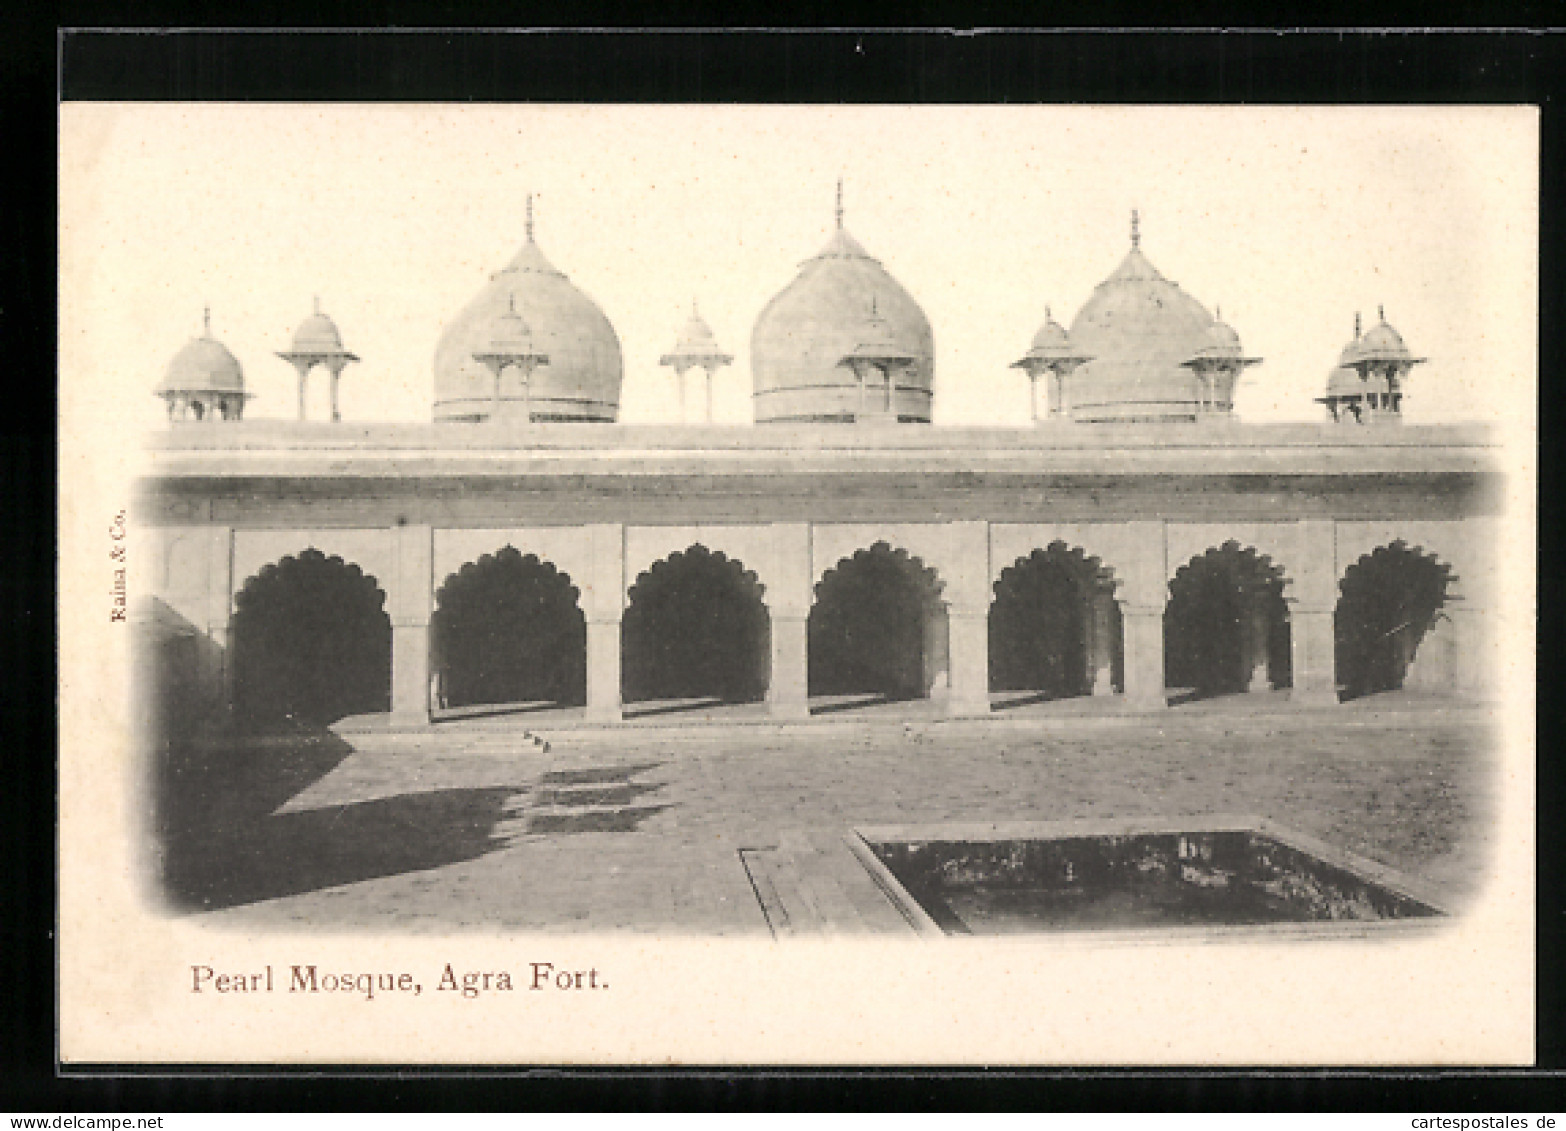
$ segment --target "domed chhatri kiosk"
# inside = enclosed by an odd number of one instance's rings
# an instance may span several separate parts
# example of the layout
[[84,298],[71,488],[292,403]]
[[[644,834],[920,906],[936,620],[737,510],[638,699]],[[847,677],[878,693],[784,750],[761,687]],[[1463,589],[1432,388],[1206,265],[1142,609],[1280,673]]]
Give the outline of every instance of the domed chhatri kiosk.
[[[623,373],[621,345],[615,330],[599,306],[549,262],[535,240],[532,197],[527,198],[526,243],[505,268],[496,274],[448,325],[436,348],[434,415],[436,422],[613,422],[617,417]],[[496,370],[479,359],[494,339],[497,324],[509,312],[526,321],[530,348],[546,359],[527,373],[502,371],[497,395]]]
[[1379,323],[1368,333],[1362,335],[1360,318],[1356,313],[1354,338],[1341,352],[1338,365],[1329,375],[1326,392],[1317,402],[1325,404],[1332,421],[1345,424],[1401,423],[1406,382],[1413,366],[1424,363],[1426,359],[1412,356],[1399,333],[1386,322],[1384,310],[1379,310]]
[[155,392],[165,401],[169,420],[173,422],[199,422],[238,421],[242,419],[245,403],[249,396],[245,389],[242,367],[230,350],[211,336],[210,307],[203,312],[203,332],[184,346],[171,360]]
[[722,350],[712,329],[701,315],[693,299],[691,313],[678,335],[674,349],[660,358],[660,366],[673,368],[676,378],[680,421],[685,422],[687,418],[686,376],[689,371],[699,371],[705,376],[704,422],[713,423],[713,382],[717,371],[733,362],[733,356]]
[[[930,323],[915,299],[843,226],[842,186],[839,182],[835,229],[824,249],[802,264],[797,277],[768,303],[754,324],[750,345],[756,423],[931,422],[934,391],[934,337]],[[880,354],[872,360],[865,348]]]
[[[170,710],[190,721],[332,720],[388,712],[392,727],[437,725],[457,710],[528,711],[527,722],[613,723],[637,711],[724,710],[798,721],[860,702],[926,702],[906,710],[1039,720],[1054,700],[1083,697],[1082,709],[1155,711],[1218,695],[1274,696],[1313,706],[1403,688],[1476,695],[1489,685],[1502,490],[1493,436],[1478,425],[1341,426],[1401,422],[1416,356],[1385,319],[1341,351],[1316,424],[1243,424],[1234,417],[1235,384],[1255,364],[1235,330],[1151,265],[1133,213],[1130,249],[1066,327],[1048,313],[1017,367],[1032,384],[1037,426],[933,427],[934,334],[916,300],[844,228],[840,185],[835,227],[825,245],[761,311],[750,339],[755,426],[616,424],[623,373],[621,344],[605,313],[543,256],[528,212],[525,245],[448,324],[435,352],[433,424],[241,421],[246,393],[239,361],[207,332],[181,349],[158,387],[174,425],[155,436],[156,472],[141,483],[136,512],[148,535],[153,629],[201,644],[159,671]],[[319,310],[283,355],[305,377],[319,364],[337,376],[352,356]],[[695,309],[662,366],[711,375],[733,360]]]
[[[1025,371],[1030,379],[1031,410],[1034,421],[1063,421],[1071,418],[1068,378],[1081,365],[1093,359],[1073,345],[1065,328],[1055,321],[1050,310],[1046,307],[1045,321],[1035,335],[1028,353],[1011,366]],[[1042,379],[1045,385],[1045,402],[1041,411],[1038,387]]]
[[334,321],[322,311],[317,298],[313,312],[296,330],[289,351],[279,351],[278,356],[294,366],[298,374],[298,420],[307,420],[307,383],[311,372],[317,365],[326,369],[330,379],[330,416],[333,423],[341,420],[339,386],[341,374],[348,364],[360,359],[344,348],[340,333]]

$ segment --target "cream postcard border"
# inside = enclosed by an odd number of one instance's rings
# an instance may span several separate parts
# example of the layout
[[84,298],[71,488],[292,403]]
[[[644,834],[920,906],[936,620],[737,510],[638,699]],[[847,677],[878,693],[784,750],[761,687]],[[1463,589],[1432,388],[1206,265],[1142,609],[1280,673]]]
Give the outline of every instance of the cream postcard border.
[[[59,872],[60,1051],[65,1063],[118,1062],[681,1064],[817,1064],[1082,1065],[1523,1064],[1534,1058],[1534,498],[1536,437],[1531,420],[1503,427],[1509,506],[1498,558],[1504,565],[1502,761],[1491,880],[1477,904],[1448,929],[1391,944],[1334,941],[1097,946],[1074,941],[971,943],[770,943],[631,936],[516,936],[469,932],[440,938],[318,931],[250,937],[152,913],[141,897],[133,832],[141,821],[129,737],[129,626],[109,621],[111,528],[130,503],[140,459],[140,426],[121,424],[118,406],[150,389],[156,373],[109,371],[84,364],[72,341],[94,312],[85,301],[95,256],[72,239],[73,225],[111,186],[94,179],[96,134],[62,112],[61,187],[59,597],[61,708]],[[534,961],[600,973],[612,989],[598,994],[424,995],[417,999],[270,995],[192,996],[188,985],[192,963],[241,970],[311,961],[324,969],[410,971],[429,984],[447,961],[459,969],[516,969]],[[1537,168],[1486,172],[1529,179],[1537,192]],[[127,544],[132,571],[140,548],[133,526]],[[1533,387],[1514,390],[1532,406]]]

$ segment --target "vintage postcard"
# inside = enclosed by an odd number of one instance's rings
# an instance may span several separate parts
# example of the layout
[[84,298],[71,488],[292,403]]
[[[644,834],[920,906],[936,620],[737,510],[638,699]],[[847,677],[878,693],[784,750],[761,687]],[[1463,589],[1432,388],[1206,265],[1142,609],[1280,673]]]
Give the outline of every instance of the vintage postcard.
[[60,1052],[64,1063],[1507,1065],[1532,1063],[1534,1022],[1534,563],[1538,246],[1538,115],[1531,107],[1262,107],[398,105],[66,103],[60,108]]

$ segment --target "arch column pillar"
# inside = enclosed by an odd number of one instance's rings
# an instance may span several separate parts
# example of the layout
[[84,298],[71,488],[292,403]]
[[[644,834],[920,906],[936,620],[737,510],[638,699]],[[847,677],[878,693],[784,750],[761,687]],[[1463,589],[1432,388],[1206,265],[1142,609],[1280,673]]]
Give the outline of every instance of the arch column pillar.
[[587,619],[586,626],[587,682],[586,691],[587,701],[586,714],[589,719],[600,722],[619,722],[622,716],[621,681],[621,619]]
[[971,608],[960,608],[954,605],[949,611],[948,620],[951,685],[948,713],[954,716],[986,715],[991,711],[988,689],[988,621],[987,610],[982,611]]
[[625,587],[624,527],[619,524],[601,524],[588,527],[590,546],[590,574],[584,594],[584,611],[586,620],[587,718],[598,722],[618,722],[622,717],[621,637]]
[[1484,610],[1464,602],[1447,605],[1442,613],[1450,619],[1453,656],[1453,690],[1460,694],[1481,695],[1492,687],[1490,667],[1499,659],[1500,652],[1491,646],[1487,630],[1487,618]]
[[808,621],[813,589],[811,529],[807,523],[774,523],[771,528],[773,566],[772,583],[767,592],[770,627],[771,662],[767,698],[769,712],[773,717],[785,719],[808,719]]
[[1290,615],[1292,684],[1291,701],[1321,705],[1338,704],[1336,664],[1335,621],[1338,586],[1336,546],[1336,524],[1332,520],[1309,519],[1298,522],[1293,567],[1293,600]]
[[990,592],[989,527],[985,521],[961,521],[950,523],[948,646],[950,689],[947,711],[952,717],[990,714],[988,617]]
[[1164,522],[1156,520],[1127,522],[1125,536],[1125,578],[1121,603],[1124,653],[1125,701],[1140,708],[1162,708],[1167,706],[1164,665],[1164,618],[1168,597],[1167,560],[1167,534]]
[[1164,675],[1164,607],[1135,606],[1121,605],[1125,652],[1125,696],[1127,701],[1139,707],[1163,707],[1167,705]]
[[1292,701],[1330,705],[1338,703],[1335,670],[1335,611],[1332,607],[1320,608],[1297,606],[1290,613],[1292,674],[1293,685],[1290,695]]
[[393,721],[401,724],[426,725],[430,722],[430,624],[433,601],[433,531],[431,526],[420,524],[393,527],[390,531],[393,553],[393,583],[389,598],[392,627],[391,710]]
[[205,624],[201,625],[213,647],[204,651],[201,677],[204,695],[217,722],[222,726],[232,719],[235,689],[235,673],[232,653],[233,573],[233,528],[225,526],[212,528],[209,533]]

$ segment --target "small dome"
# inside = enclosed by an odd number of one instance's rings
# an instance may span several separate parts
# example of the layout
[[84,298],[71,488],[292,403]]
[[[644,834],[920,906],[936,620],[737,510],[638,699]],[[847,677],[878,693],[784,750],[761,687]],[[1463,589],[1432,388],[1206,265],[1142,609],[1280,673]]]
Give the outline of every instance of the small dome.
[[1060,362],[1081,363],[1091,359],[1075,346],[1065,328],[1053,318],[1050,310],[1046,307],[1046,320],[1033,337],[1030,351],[1010,367],[1027,369],[1033,363],[1046,364]]
[[711,328],[693,305],[691,314],[679,333],[674,349],[660,359],[660,365],[689,367],[707,365],[714,367],[730,364],[734,358],[721,349]]
[[292,341],[292,351],[296,353],[336,354],[344,352],[342,340],[337,327],[331,318],[318,310],[306,319],[295,332]]
[[1089,421],[1192,420],[1199,408],[1196,376],[1186,365],[1198,352],[1216,344],[1210,333],[1214,320],[1198,301],[1160,274],[1141,251],[1134,223],[1132,247],[1115,271],[1100,285],[1072,322],[1070,340],[1094,358],[1072,374],[1070,398],[1075,417]]
[[1356,344],[1358,348],[1358,361],[1383,361],[1416,363],[1422,359],[1414,358],[1398,332],[1386,322],[1383,312],[1379,323],[1368,331]]
[[517,359],[537,356],[532,341],[531,328],[512,305],[495,320],[486,344],[475,354],[480,361],[490,358],[503,359]]
[[917,357],[908,346],[898,340],[889,322],[880,316],[875,302],[872,298],[871,310],[862,327],[858,344],[844,355],[843,361],[863,360],[869,362],[894,363],[909,363]]
[[802,264],[798,276],[766,305],[754,326],[750,347],[756,422],[853,420],[859,401],[859,381],[843,359],[866,343],[866,314],[873,306],[887,327],[888,340],[912,359],[898,375],[894,413],[901,419],[928,423],[933,401],[934,340],[930,323],[916,301],[842,226],[840,222],[820,254]]
[[1216,319],[1208,331],[1209,344],[1208,348],[1215,351],[1238,354],[1241,352],[1240,341],[1237,333],[1228,323]]
[[208,332],[187,343],[172,359],[157,390],[158,394],[177,393],[244,393],[243,368],[226,346],[211,337]]
[[1389,383],[1384,373],[1372,371],[1362,376],[1360,371],[1354,368],[1340,366],[1329,373],[1325,398],[1358,398],[1366,394],[1378,394],[1390,392]]
[[1215,320],[1207,330],[1204,343],[1191,357],[1190,362],[1212,360],[1224,360],[1250,364],[1257,360],[1245,357],[1238,334],[1231,326],[1219,318]]
[[1341,365],[1331,371],[1328,378],[1325,397],[1338,399],[1359,396],[1363,393],[1369,391],[1366,384],[1355,369]]
[[1034,336],[1030,347],[1035,351],[1050,351],[1069,347],[1069,335],[1063,326],[1055,320],[1047,310],[1046,320]]
[[530,201],[527,241],[506,268],[494,276],[446,327],[435,352],[435,420],[462,420],[488,416],[492,406],[493,376],[473,355],[488,345],[499,319],[509,309],[526,310],[533,348],[550,358],[531,375],[528,390],[532,414],[539,421],[615,421],[624,369],[619,339],[600,307],[555,268],[533,240]]
[[[1354,338],[1343,347],[1340,353],[1337,365],[1340,370],[1345,370],[1353,377],[1356,373],[1353,367],[1361,358],[1361,352],[1363,337],[1362,325],[1360,315],[1356,311],[1354,326]],[[1335,370],[1333,376],[1329,378],[1329,383],[1338,376]]]
[[1388,348],[1402,351],[1402,357],[1407,358],[1408,354],[1396,332],[1384,322],[1367,333],[1363,333],[1360,317],[1355,313],[1355,337],[1342,348],[1336,367],[1329,372],[1324,395],[1316,400],[1324,404],[1332,400],[1352,399],[1357,400],[1369,394],[1388,392],[1388,383],[1384,374],[1367,368],[1358,368],[1363,362],[1387,359],[1378,355]]

